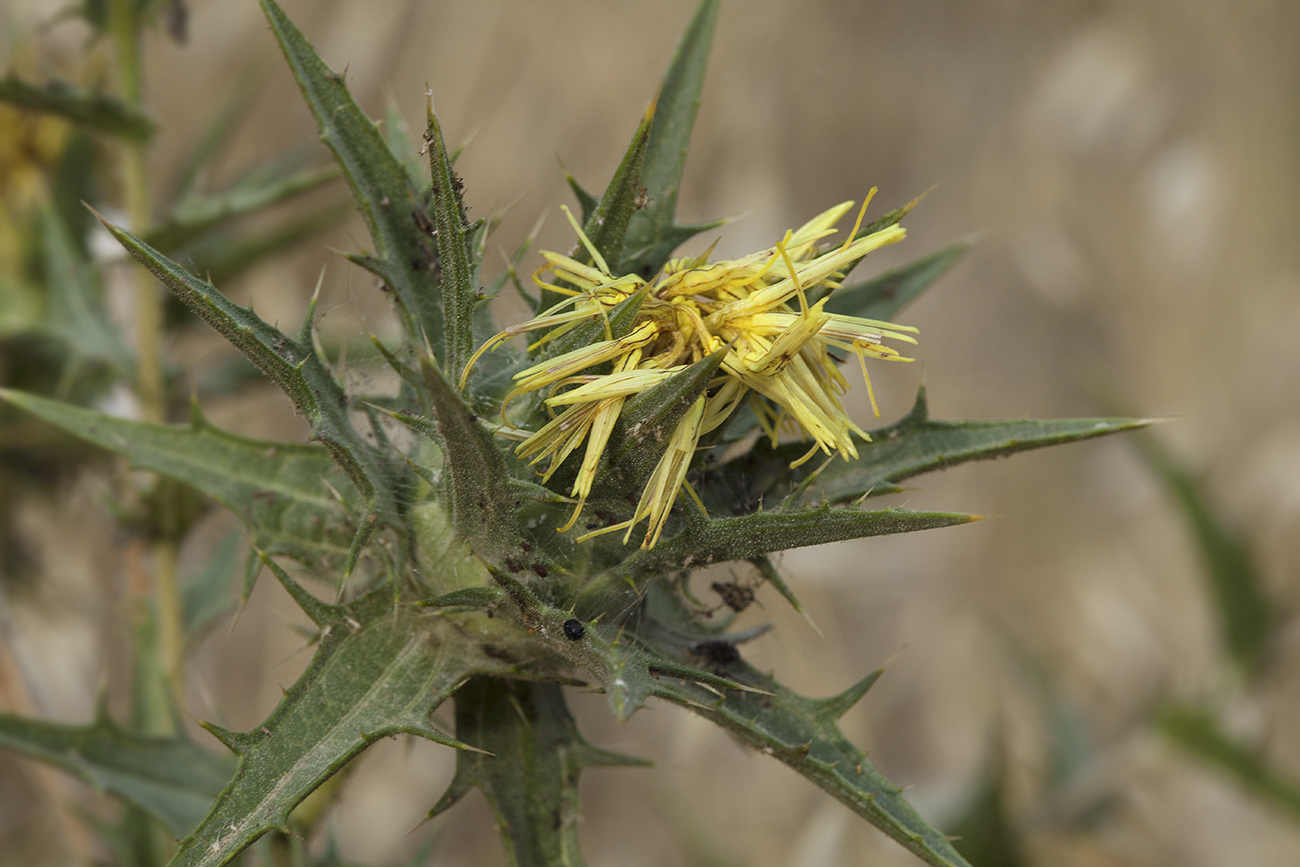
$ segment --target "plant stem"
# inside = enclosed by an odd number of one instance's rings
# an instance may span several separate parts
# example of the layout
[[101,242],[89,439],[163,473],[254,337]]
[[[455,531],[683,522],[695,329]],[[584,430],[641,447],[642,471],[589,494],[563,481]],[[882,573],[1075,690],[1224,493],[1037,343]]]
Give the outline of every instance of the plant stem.
[[[157,282],[139,265],[130,265],[130,271],[134,292],[136,323],[137,392],[144,421],[158,423],[166,420],[160,352],[162,334],[162,301]],[[178,704],[183,700],[182,627],[180,599],[176,576],[177,546],[172,534],[164,533],[153,544],[153,593],[157,616],[157,645],[158,663]],[[120,97],[133,108],[143,107],[143,83],[140,46],[142,25],[136,0],[110,0],[110,31],[115,49]],[[146,234],[152,222],[145,143],[125,140],[120,143],[122,180],[128,223],[132,232],[140,236]]]

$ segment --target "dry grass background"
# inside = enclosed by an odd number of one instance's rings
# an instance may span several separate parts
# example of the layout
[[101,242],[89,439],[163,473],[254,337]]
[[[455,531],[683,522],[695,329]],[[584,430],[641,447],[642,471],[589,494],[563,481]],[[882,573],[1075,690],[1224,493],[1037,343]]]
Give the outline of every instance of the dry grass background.
[[[876,214],[939,185],[907,221],[909,239],[863,265],[865,274],[977,232],[982,239],[965,261],[901,318],[921,328],[920,362],[873,373],[888,420],[905,412],[922,377],[938,418],[1097,415],[1090,393],[1112,393],[1144,415],[1175,418],[1156,432],[1205,477],[1225,516],[1248,533],[1273,598],[1288,612],[1300,604],[1300,349],[1300,270],[1296,240],[1300,5],[1284,2],[948,0],[934,3],[731,0],[724,4],[678,212],[687,220],[748,213],[718,233],[720,255],[756,250],[824,208],[879,185]],[[1036,863],[1058,865],[1300,864],[1300,827],[1136,726],[1165,697],[1228,696],[1241,734],[1257,739],[1279,769],[1300,780],[1300,649],[1286,641],[1264,688],[1244,695],[1226,672],[1194,549],[1176,513],[1129,443],[1119,437],[926,476],[896,503],[1001,515],[973,526],[787,554],[783,569],[824,634],[819,636],[768,592],[746,618],[780,625],[748,652],[801,692],[826,695],[896,655],[887,675],[844,725],[926,816],[942,821],[961,806],[1004,724],[1012,810],[1030,829]],[[460,163],[472,217],[513,207],[497,238],[510,251],[547,210],[539,247],[565,250],[572,240],[556,206],[569,200],[559,161],[591,189],[606,182],[694,8],[694,0],[435,3],[285,0],[285,7],[374,117],[390,96],[418,130],[427,82],[449,139],[470,139]],[[700,719],[657,705],[620,727],[607,721],[600,697],[574,695],[581,722],[593,742],[656,760],[657,769],[593,771],[584,782],[584,845],[592,865],[885,865],[917,862],[780,764],[744,751]],[[86,719],[121,623],[118,559],[87,484],[68,495],[84,530],[73,547],[47,514],[25,516],[51,582],[14,606],[13,657],[32,708],[60,719]],[[170,166],[245,67],[265,64],[262,92],[223,171],[230,174],[315,132],[254,0],[192,0],[191,43],[182,48],[158,35],[148,41],[149,99],[165,127],[152,158]],[[232,630],[218,629],[194,660],[188,711],[242,729],[261,721],[309,657],[281,619],[294,614],[276,586],[264,581]],[[428,832],[408,835],[451,777],[450,750],[389,741],[370,751],[347,780],[334,820],[346,856],[368,865],[408,854]],[[275,321],[295,323],[323,264],[325,331],[351,341],[392,326],[371,278],[328,251],[366,246],[360,219],[226,289]],[[1115,808],[1091,825],[1070,825],[1041,804],[1043,726],[1010,645],[1039,658],[1108,758],[1090,784],[1115,793]],[[85,851],[57,812],[88,794],[11,761],[0,771],[0,851],[54,865]],[[436,864],[498,864],[497,837],[485,805],[474,795],[436,825]],[[250,435],[302,438],[287,400],[268,392],[208,410],[216,422]],[[48,17],[59,4],[12,1],[0,8],[15,31]],[[206,337],[173,347],[180,364],[209,365],[217,352]],[[853,394],[858,420],[869,418],[864,397]]]

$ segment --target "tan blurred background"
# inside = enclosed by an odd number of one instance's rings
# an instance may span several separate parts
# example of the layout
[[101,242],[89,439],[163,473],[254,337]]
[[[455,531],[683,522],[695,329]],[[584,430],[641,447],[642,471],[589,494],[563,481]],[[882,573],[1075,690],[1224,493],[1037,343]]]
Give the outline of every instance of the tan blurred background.
[[[878,186],[876,215],[938,185],[907,221],[908,239],[863,265],[862,276],[976,233],[982,238],[967,259],[900,318],[921,328],[920,362],[873,372],[887,422],[906,412],[923,376],[937,418],[1098,415],[1090,394],[1112,394],[1145,416],[1174,418],[1157,433],[1204,477],[1225,517],[1248,531],[1271,595],[1288,612],[1300,601],[1300,403],[1292,398],[1300,377],[1300,264],[1296,248],[1300,5],[1284,2],[950,0],[932,3],[724,0],[678,213],[687,220],[746,214],[718,233],[720,256],[752,252],[829,206]],[[780,625],[746,653],[804,694],[830,694],[896,655],[885,678],[845,720],[846,731],[929,819],[952,819],[988,761],[998,720],[1005,726],[1012,813],[1029,829],[1035,863],[1059,865],[1292,865],[1300,863],[1300,826],[1177,753],[1138,724],[1161,699],[1227,697],[1240,735],[1258,741],[1280,770],[1300,780],[1300,648],[1289,642],[1265,688],[1245,695],[1226,673],[1194,546],[1164,492],[1122,436],[924,476],[894,503],[1002,516],[970,527],[790,553],[782,567],[823,634],[818,635],[767,590],[744,620]],[[593,190],[606,183],[695,5],[694,0],[435,3],[285,0],[284,6],[375,118],[391,97],[418,133],[427,83],[449,140],[469,140],[460,164],[472,217],[510,210],[495,243],[512,251],[543,211],[542,249],[568,249],[562,165]],[[920,862],[777,762],[746,752],[703,721],[661,704],[616,727],[598,696],[573,696],[582,726],[594,743],[655,760],[655,770],[592,770],[584,781],[584,847],[591,865],[906,865]],[[231,175],[315,132],[254,0],[192,0],[191,44],[181,48],[159,34],[148,42],[149,100],[165,126],[152,157],[169,167],[244,68],[264,64],[265,85],[223,171]],[[65,720],[87,719],[103,669],[99,648],[113,621],[94,605],[103,537],[90,553],[42,547],[59,580],[18,621],[17,645],[41,711]],[[232,631],[219,627],[197,656],[189,712],[240,729],[259,723],[309,658],[283,620],[293,607],[265,580]],[[450,750],[388,741],[366,755],[348,781],[334,821],[346,856],[362,864],[392,863],[428,838],[429,828],[408,835],[451,778]],[[350,341],[392,327],[372,279],[334,254],[368,245],[360,219],[226,289],[272,320],[294,325],[323,266],[325,331]],[[1115,793],[1114,807],[1094,825],[1071,824],[1041,807],[1043,726],[1011,646],[1044,664],[1105,758],[1090,784]],[[485,804],[474,794],[435,825],[435,864],[498,864],[497,837]],[[303,437],[286,399],[266,390],[258,400],[208,408],[216,422],[252,436]],[[60,800],[86,797],[75,787],[48,783],[46,797],[0,814],[8,839],[50,819]],[[0,7],[14,33],[50,18],[61,3],[8,1]],[[176,346],[182,364],[212,363],[213,348]],[[80,492],[81,511],[93,525],[95,492]],[[872,427],[864,396],[853,394],[857,420]]]

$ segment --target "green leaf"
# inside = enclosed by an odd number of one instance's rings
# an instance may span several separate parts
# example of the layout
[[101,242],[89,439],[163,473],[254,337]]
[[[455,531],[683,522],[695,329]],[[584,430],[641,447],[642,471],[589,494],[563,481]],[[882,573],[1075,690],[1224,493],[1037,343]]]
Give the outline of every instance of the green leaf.
[[437,430],[434,434],[445,453],[448,478],[448,504],[455,533],[481,556],[498,565],[504,564],[506,556],[519,546],[522,536],[517,524],[517,497],[511,486],[504,455],[489,432],[480,425],[468,407],[438,369],[426,358],[421,358],[421,365],[430,401],[437,418]]
[[1202,489],[1200,482],[1154,436],[1139,437],[1137,444],[1148,463],[1158,474],[1178,504],[1200,550],[1203,565],[1218,617],[1221,635],[1232,658],[1248,672],[1254,673],[1274,636],[1273,629],[1277,620],[1271,604],[1263,592],[1261,580],[1246,542],[1240,533],[1226,524]]
[[1183,750],[1225,773],[1249,791],[1300,821],[1300,782],[1286,779],[1275,770],[1267,759],[1256,750],[1246,747],[1226,735],[1212,717],[1202,709],[1184,706],[1167,706],[1159,712],[1156,725],[1159,731]]
[[[584,209],[583,228],[585,234],[608,264],[616,265],[624,244],[630,220],[637,209],[641,178],[654,112],[653,103],[645,115],[604,193],[588,215]],[[594,260],[586,246],[579,243],[574,248],[571,257],[585,264],[594,264]]]
[[622,500],[629,491],[640,490],[653,472],[677,426],[699,396],[704,393],[726,354],[726,350],[722,350],[690,366],[643,394],[628,400],[619,416],[605,449],[606,457],[591,500],[607,499]]
[[688,519],[680,533],[650,549],[639,550],[616,568],[589,583],[578,596],[576,610],[587,619],[603,613],[621,611],[649,580],[662,574],[736,560],[752,560],[768,553],[832,542],[951,526],[979,520],[978,516],[953,513],[919,512],[896,509],[869,511],[852,508],[833,509],[829,506],[784,512],[762,512],[736,517]]
[[239,219],[314,190],[339,177],[337,168],[331,166],[284,174],[275,173],[270,167],[251,173],[224,193],[209,195],[192,193],[178,203],[164,224],[152,230],[145,239],[146,244],[161,250],[170,250],[191,242],[196,237]]
[[977,516],[953,513],[907,511],[902,509],[866,510],[851,508],[833,508],[826,506],[783,512],[758,512],[747,515],[688,522],[682,532],[652,549],[642,551],[627,560],[628,568],[634,572],[657,572],[758,557],[768,553],[838,541],[945,527],[980,520]]
[[[631,217],[637,210],[642,195],[641,176],[655,107],[653,102],[646,112],[605,191],[597,202],[566,172],[566,177],[582,208],[583,232],[609,268],[617,268]],[[595,265],[595,260],[585,244],[579,238],[569,256],[582,264]],[[546,310],[565,299],[561,293],[542,287],[538,309]]]
[[581,221],[585,226],[597,205],[597,198],[589,192],[570,174],[566,171],[565,178],[579,204],[581,213]]
[[631,216],[617,274],[636,273],[647,280],[658,272],[679,245],[699,233],[723,224],[722,220],[700,225],[683,226],[676,223],[676,203],[691,133],[698,108],[719,4],[716,0],[703,0],[678,46],[661,84],[641,175],[647,194],[646,205]]
[[807,443],[791,443],[772,448],[762,441],[749,453],[724,465],[720,474],[722,483],[710,489],[709,507],[723,512],[748,513],[763,503],[774,504],[795,493],[797,498],[784,506],[825,502],[837,503],[901,491],[897,483],[909,477],[971,461],[1000,457],[1021,451],[1102,436],[1147,425],[1148,420],[1116,418],[1086,419],[937,421],[930,419],[923,386],[910,414],[893,425],[871,432],[871,443],[856,439],[860,459],[847,462],[837,457],[819,464],[814,459],[793,470],[788,465],[807,452]]
[[211,754],[182,737],[147,737],[123,730],[102,714],[89,726],[71,726],[1,714],[0,719],[0,747],[57,767],[82,779],[99,790],[106,791],[148,812],[179,838],[200,822],[235,769],[230,757]]
[[156,125],[151,117],[119,100],[108,95],[88,92],[65,82],[53,81],[43,86],[37,86],[23,81],[11,72],[0,80],[0,101],[24,109],[61,117],[83,128],[137,142],[146,142],[152,138]]
[[[244,734],[208,727],[240,756],[237,772],[200,825],[182,843],[171,863],[175,867],[215,867],[226,863],[268,830],[288,832],[290,811],[312,791],[373,742],[393,734],[410,733],[453,746],[464,746],[432,726],[428,715],[472,674],[499,672],[503,664],[482,654],[477,644],[464,641],[457,628],[445,618],[420,617],[392,607],[392,589],[382,588],[346,607],[315,604],[311,613],[325,621],[318,650],[307,670],[287,692],[277,708],[262,726]],[[296,596],[303,593],[277,568],[277,575]]]
[[[885,321],[891,320],[898,311],[913,300],[955,264],[969,249],[971,243],[964,241],[953,244],[942,250],[898,268],[889,270],[866,282],[834,290],[825,306],[825,312]],[[816,298],[810,298],[810,303],[815,303]]]
[[561,686],[484,677],[470,679],[454,696],[457,738],[482,750],[458,752],[456,776],[443,798],[431,809],[430,816],[443,812],[473,787],[484,792],[497,818],[508,864],[529,867],[584,864],[578,847],[579,800],[578,779],[583,768],[594,765],[644,764],[595,749],[583,740],[565,703]]
[[216,429],[196,413],[189,426],[158,425],[124,420],[49,399],[13,391],[0,391],[0,396],[45,421],[108,450],[126,456],[135,467],[151,470],[189,485],[221,502],[252,529],[256,545],[272,553],[286,555],[326,574],[339,569],[347,555],[356,515],[363,504],[355,488],[336,470],[327,451],[319,446],[286,444],[244,438]]
[[[234,304],[211,285],[197,278],[134,236],[100,218],[111,234],[142,264],[164,283],[182,302],[221,333],[292,399],[309,423],[313,438],[322,443],[366,498],[377,497],[379,511],[387,517],[399,513],[388,483],[388,474],[372,447],[354,431],[348,415],[348,399],[307,340],[294,340],[259,318],[251,309]],[[304,324],[310,328],[312,318],[310,310]]]
[[320,128],[322,138],[337,159],[364,219],[376,249],[374,255],[349,257],[384,280],[394,291],[404,314],[408,334],[420,344],[426,337],[440,358],[445,358],[441,289],[435,270],[432,243],[421,230],[428,222],[422,190],[412,188],[405,169],[396,159],[373,122],[356,106],[343,81],[343,76],[330,70],[274,0],[262,0],[263,9],[305,98]]
[[429,151],[432,183],[431,190],[433,223],[435,227],[439,269],[446,330],[441,365],[456,382],[474,350],[473,313],[476,297],[477,257],[471,253],[471,227],[466,216],[460,180],[453,170],[441,129],[433,110],[431,95],[428,99],[426,140]]
[[657,694],[713,721],[750,746],[781,761],[852,809],[927,863],[939,867],[970,867],[945,836],[922,819],[902,797],[900,788],[890,783],[840,731],[836,719],[862,696],[879,675],[877,671],[839,696],[814,700],[796,694],[740,660],[724,662],[717,661],[721,670],[738,684],[756,688],[762,692],[728,690],[720,695],[695,684],[663,682]]

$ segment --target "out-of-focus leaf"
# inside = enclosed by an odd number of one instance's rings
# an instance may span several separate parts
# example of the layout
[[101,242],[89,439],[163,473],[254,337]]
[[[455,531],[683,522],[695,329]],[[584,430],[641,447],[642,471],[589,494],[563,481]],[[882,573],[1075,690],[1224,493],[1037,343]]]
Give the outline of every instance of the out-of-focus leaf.
[[182,157],[167,187],[172,202],[178,202],[186,198],[195,188],[204,172],[214,161],[226,146],[239,124],[246,116],[260,90],[265,74],[264,64],[256,62],[244,68],[212,114],[211,119],[191,150]]
[[101,299],[101,290],[96,269],[82,257],[59,217],[52,209],[46,208],[42,216],[42,229],[44,276],[48,294],[48,302],[44,319],[46,330],[65,343],[69,365],[75,366],[78,362],[99,362],[108,364],[124,377],[134,368],[134,360],[110,321]]
[[188,264],[193,273],[203,275],[211,284],[226,284],[266,258],[282,252],[324,231],[340,224],[354,212],[351,204],[341,202],[288,217],[269,228],[255,230],[237,229],[211,230],[196,239],[187,239],[174,255]]
[[1152,436],[1143,436],[1138,441],[1142,454],[1164,482],[1180,507],[1201,553],[1205,574],[1218,616],[1221,635],[1232,658],[1250,673],[1260,663],[1271,639],[1276,618],[1272,606],[1262,590],[1260,577],[1252,560],[1248,546],[1241,536],[1224,521],[1188,469]]
[[765,503],[769,508],[797,491],[797,500],[789,505],[841,502],[900,491],[898,483],[909,477],[971,461],[1005,456],[1016,452],[1102,436],[1147,425],[1149,420],[1117,418],[1078,419],[937,421],[930,418],[923,386],[911,413],[893,425],[871,432],[871,442],[855,439],[859,454],[858,460],[809,461],[792,470],[789,465],[807,452],[808,443],[789,443],[772,448],[763,440],[750,452],[717,470],[722,485],[710,485],[709,508],[725,512],[746,513]]
[[150,232],[144,242],[160,250],[170,251],[202,234],[300,195],[310,192],[339,177],[338,168],[328,166],[279,176],[271,172],[254,172],[230,189],[222,193],[208,195],[192,193],[176,205],[165,223]]
[[722,221],[684,226],[676,223],[676,205],[690,137],[698,108],[719,4],[716,0],[703,0],[680,42],[662,81],[641,173],[641,181],[647,196],[644,206],[633,214],[629,223],[620,263],[615,274],[635,273],[647,280],[660,270],[676,248],[700,232],[722,225]]
[[1300,783],[1281,776],[1258,751],[1242,745],[1226,735],[1212,717],[1204,710],[1192,707],[1171,705],[1161,709],[1156,722],[1158,730],[1181,749],[1220,770],[1259,797],[1290,815],[1293,819],[1300,820]]
[[0,747],[58,767],[148,812],[176,836],[182,836],[197,825],[234,772],[234,763],[229,757],[211,754],[185,739],[147,737],[124,731],[103,715],[88,726],[70,726],[3,714],[0,718]]
[[256,543],[266,551],[289,556],[325,573],[339,568],[355,529],[356,516],[364,505],[353,485],[335,469],[328,452],[319,446],[278,443],[242,438],[214,428],[196,413],[190,426],[157,425],[124,420],[33,395],[0,390],[0,396],[48,422],[111,451],[127,456],[136,467],[151,470],[189,485],[224,504],[252,529]]
[[184,632],[188,642],[194,642],[216,620],[231,610],[237,597],[237,589],[242,575],[239,534],[231,530],[218,544],[196,572],[184,578],[182,590],[182,601]]
[[25,109],[62,117],[83,128],[138,142],[149,141],[157,126],[151,117],[115,98],[104,94],[88,92],[68,83],[55,81],[39,86],[24,82],[11,72],[0,80],[0,101]]
[[396,103],[390,98],[386,108],[383,130],[385,142],[394,157],[406,170],[408,181],[414,190],[428,190],[431,181],[424,174],[422,162],[411,140],[409,128]]
[[1021,867],[1026,864],[1021,838],[1006,810],[1004,773],[999,763],[984,772],[964,811],[947,830],[953,845],[970,863],[979,867]]

